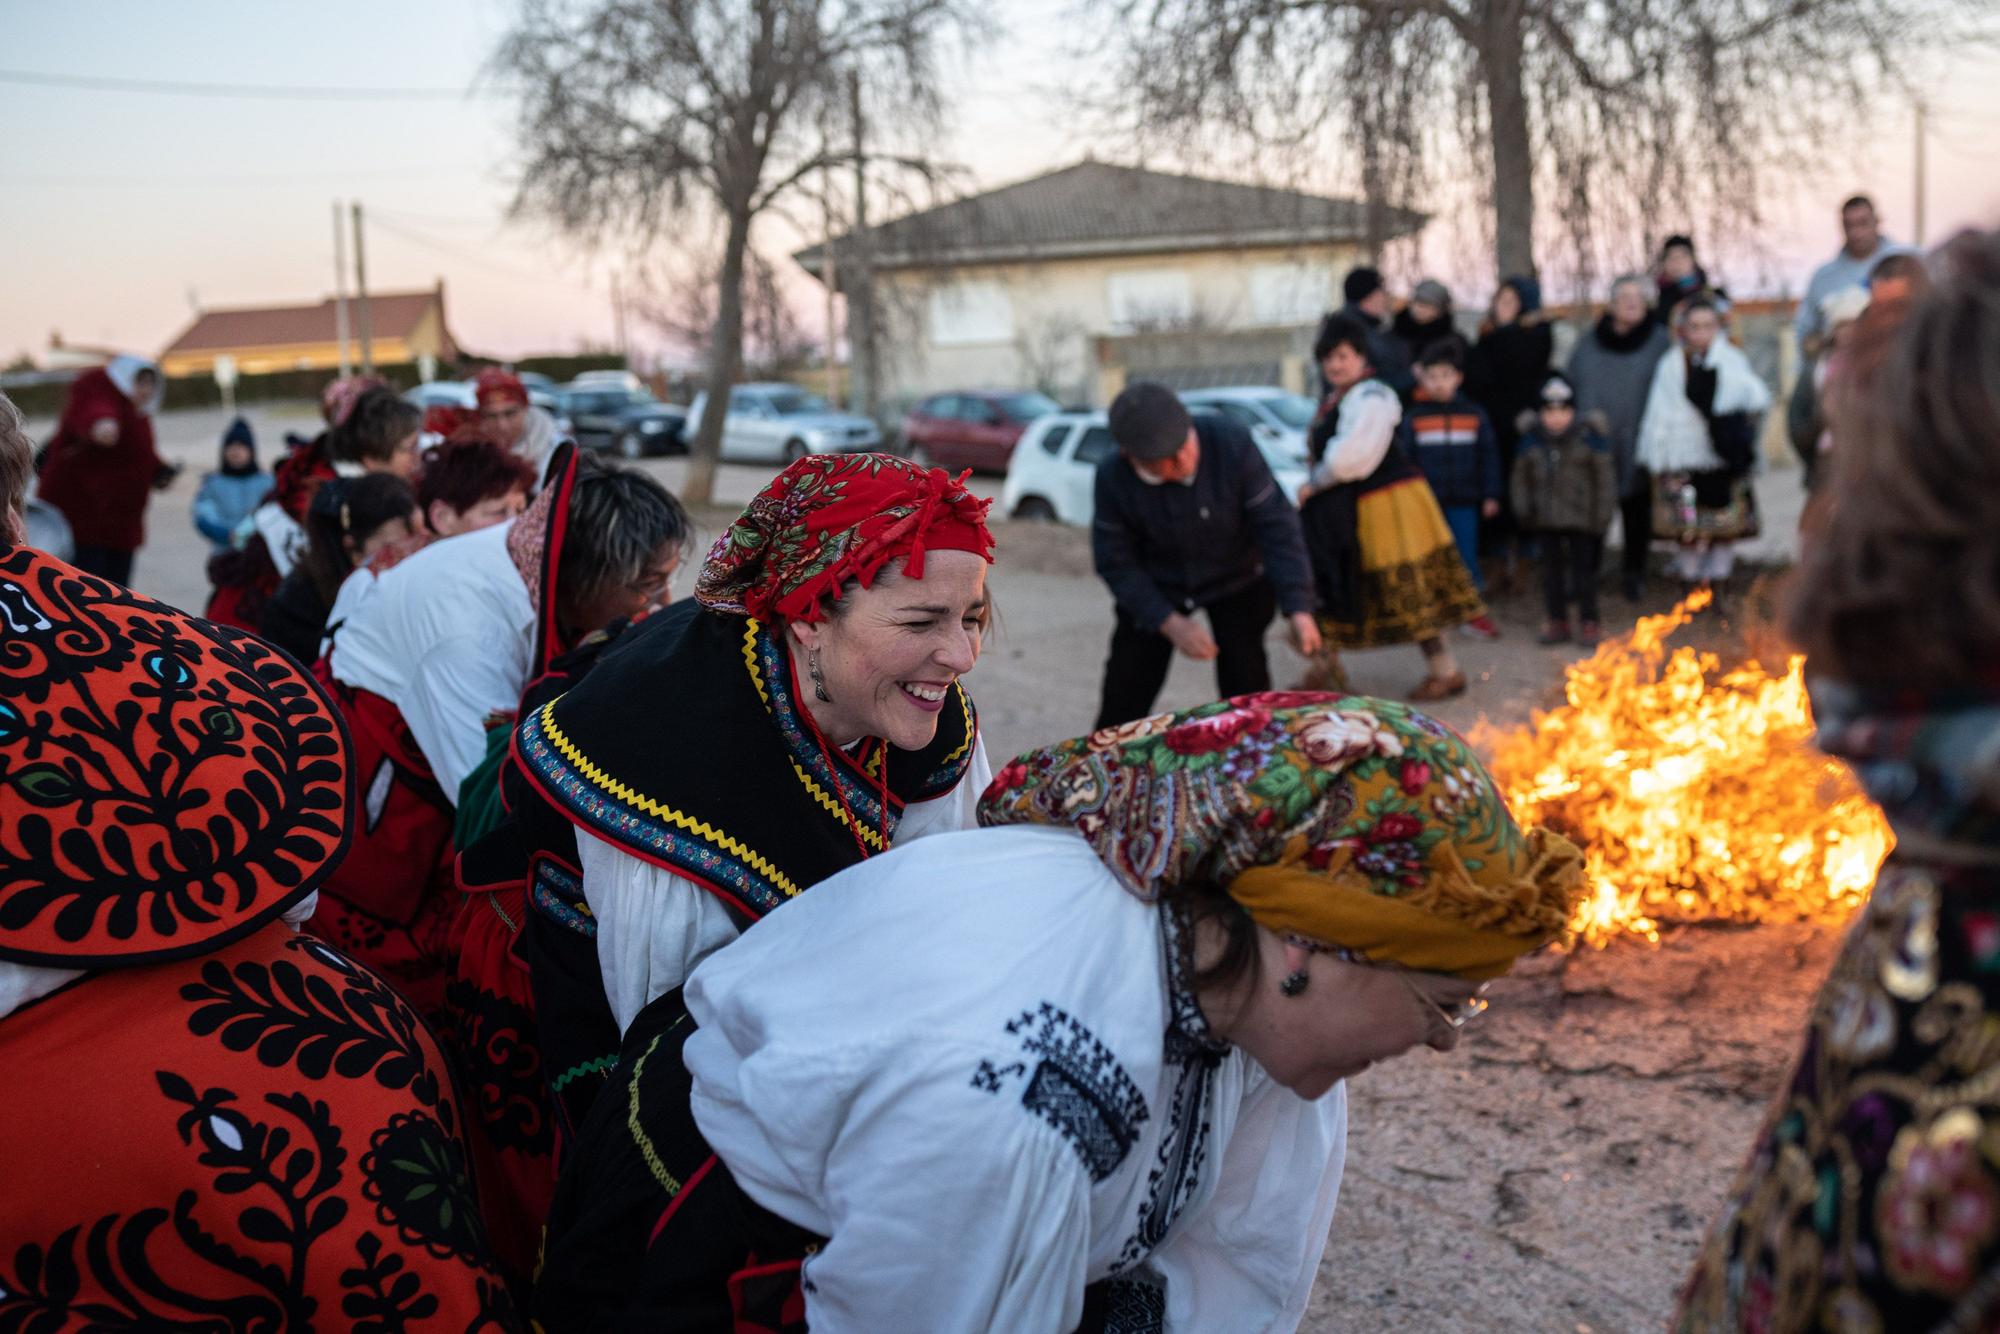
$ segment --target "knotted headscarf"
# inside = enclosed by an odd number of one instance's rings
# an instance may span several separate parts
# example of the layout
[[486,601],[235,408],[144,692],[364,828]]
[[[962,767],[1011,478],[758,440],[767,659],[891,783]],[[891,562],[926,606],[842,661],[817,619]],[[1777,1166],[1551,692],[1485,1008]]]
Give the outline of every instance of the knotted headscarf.
[[479,407],[483,408],[495,403],[514,403],[526,407],[530,400],[525,384],[517,375],[497,367],[489,367],[481,372],[475,382],[475,398]]
[[1005,766],[978,804],[981,825],[1037,824],[1075,827],[1128,890],[1150,902],[1169,884],[1212,884],[1240,903],[1257,923],[1281,934],[1351,950],[1373,960],[1480,981],[1503,974],[1516,957],[1561,935],[1585,887],[1581,853],[1557,834],[1517,827],[1482,763],[1452,730],[1401,703],[1363,697],[1268,691],[1149,718],[1027,753]]
[[851,578],[868,588],[886,562],[904,558],[907,578],[922,579],[926,551],[944,549],[969,551],[991,562],[993,539],[984,522],[990,502],[974,497],[959,478],[889,454],[871,453],[851,455],[812,455],[794,462],[770,482],[712,547],[695,587],[696,600],[710,609],[758,617],[810,622],[820,620]]

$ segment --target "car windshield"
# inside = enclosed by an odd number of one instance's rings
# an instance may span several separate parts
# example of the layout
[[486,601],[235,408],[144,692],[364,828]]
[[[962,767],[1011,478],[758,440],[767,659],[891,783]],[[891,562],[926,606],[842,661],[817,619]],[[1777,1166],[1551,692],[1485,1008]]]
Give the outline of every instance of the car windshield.
[[996,406],[1012,422],[1024,424],[1044,415],[1058,412],[1061,406],[1052,398],[1038,392],[1025,392],[1007,396],[996,401]]
[[828,408],[826,401],[817,395],[794,390],[771,392],[766,399],[780,416],[787,416],[826,412]]
[[1286,426],[1298,430],[1304,430],[1310,427],[1317,408],[1312,400],[1302,395],[1285,393],[1259,398],[1259,403]]

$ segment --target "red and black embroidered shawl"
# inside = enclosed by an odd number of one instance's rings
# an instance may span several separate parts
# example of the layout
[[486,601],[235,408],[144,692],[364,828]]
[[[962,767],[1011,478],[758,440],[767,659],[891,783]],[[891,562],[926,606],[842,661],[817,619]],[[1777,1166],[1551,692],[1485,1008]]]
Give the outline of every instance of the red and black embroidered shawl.
[[127,966],[205,953],[272,920],[311,891],[346,849],[351,776],[342,728],[316,683],[288,657],[248,633],[199,620],[26,547],[0,548],[0,960],[68,968]]
[[0,547],[0,962],[82,970],[80,978],[0,1019],[0,1234],[0,1329],[122,1328],[508,1330],[517,1320],[481,1226],[458,1099],[437,1037],[377,975],[278,920],[343,853],[352,798],[348,744],[325,695],[290,658],[245,633],[196,619],[28,549]]

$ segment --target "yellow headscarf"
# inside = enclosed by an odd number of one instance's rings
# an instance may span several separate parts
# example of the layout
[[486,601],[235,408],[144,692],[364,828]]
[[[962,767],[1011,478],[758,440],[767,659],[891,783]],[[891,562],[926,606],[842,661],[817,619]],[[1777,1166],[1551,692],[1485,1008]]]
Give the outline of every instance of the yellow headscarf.
[[1061,824],[1077,828],[1126,888],[1151,902],[1166,884],[1210,882],[1236,900],[1264,927],[1412,968],[1481,981],[1504,973],[1516,957],[1560,936],[1585,886],[1580,852],[1545,829],[1519,830],[1481,762],[1452,730],[1401,703],[1355,696],[1267,691],[1135,722],[1022,755],[1003,768],[979,804],[981,824]]

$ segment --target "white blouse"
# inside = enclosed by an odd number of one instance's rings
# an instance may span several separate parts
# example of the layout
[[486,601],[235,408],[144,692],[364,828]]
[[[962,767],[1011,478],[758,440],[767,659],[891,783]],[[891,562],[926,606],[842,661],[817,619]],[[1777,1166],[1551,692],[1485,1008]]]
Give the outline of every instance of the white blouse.
[[1370,379],[1357,384],[1343,396],[1337,410],[1335,434],[1327,441],[1322,459],[1312,478],[1315,486],[1324,487],[1368,478],[1386,457],[1402,417],[1402,404],[1395,392],[1382,382]]
[[535,607],[505,545],[515,521],[432,542],[378,576],[362,601],[334,629],[328,663],[336,680],[383,696],[398,708],[444,793],[455,806],[464,778],[486,757],[486,717],[515,711],[532,669]]
[[[596,942],[605,990],[621,1034],[649,1002],[681,985],[699,962],[740,935],[729,913],[716,896],[685,877],[641,859],[579,828],[576,835],[585,898],[596,922]],[[890,846],[901,846],[928,834],[975,828],[977,800],[993,777],[982,737],[976,737],[968,768],[956,787],[942,796],[907,806],[897,825]]]
[[1282,1087],[1239,1050],[1205,1043],[1163,912],[1124,891],[1079,836],[1068,830],[1012,826],[941,835],[849,868],[777,910],[694,972],[686,996],[699,1028],[684,1048],[697,1124],[745,1191],[764,1207],[830,1240],[803,1265],[807,1318],[816,1334],[894,1329],[1066,1334],[1080,1321],[1086,1285],[1113,1279],[1117,1309],[1141,1317],[1127,1327],[1220,1334],[1294,1330],[1304,1313],[1331,1223],[1345,1153],[1345,1086],[1309,1103]]

